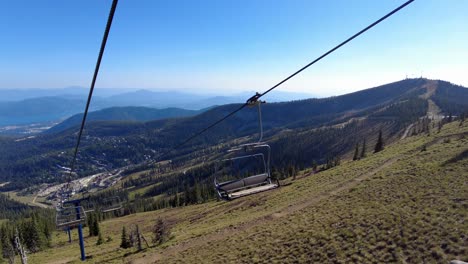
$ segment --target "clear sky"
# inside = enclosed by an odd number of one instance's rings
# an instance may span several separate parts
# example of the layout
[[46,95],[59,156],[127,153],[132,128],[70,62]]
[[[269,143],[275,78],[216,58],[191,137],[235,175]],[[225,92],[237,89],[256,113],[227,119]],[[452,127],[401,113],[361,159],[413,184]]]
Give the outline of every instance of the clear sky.
[[[213,92],[224,94],[246,90],[263,91],[343,40],[404,2],[404,0],[335,0],[323,1],[301,0],[215,0],[211,1],[147,0],[120,0],[96,87],[177,89],[193,92]],[[311,68],[279,89],[324,95],[337,95],[410,77],[423,77],[446,80],[468,87],[468,0],[417,0],[411,5]],[[0,0],[0,88],[61,88],[71,86],[89,87],[110,6],[111,0],[85,0],[75,1],[53,0],[36,1],[32,0]]]

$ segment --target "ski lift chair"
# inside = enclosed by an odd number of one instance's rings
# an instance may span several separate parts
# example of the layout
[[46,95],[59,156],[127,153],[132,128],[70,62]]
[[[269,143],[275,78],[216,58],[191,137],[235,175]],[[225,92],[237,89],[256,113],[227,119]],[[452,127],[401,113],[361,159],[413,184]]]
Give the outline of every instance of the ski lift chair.
[[216,165],[214,181],[215,187],[219,197],[223,199],[229,200],[252,194],[269,190],[279,187],[279,181],[273,182],[270,173],[270,158],[271,150],[270,146],[262,141],[263,137],[263,130],[261,108],[261,104],[266,102],[259,100],[261,94],[257,93],[246,101],[247,105],[252,107],[257,106],[258,114],[259,138],[257,142],[253,143],[244,144],[232,149],[228,150],[228,153],[233,154],[243,150],[245,152],[250,151],[257,152],[255,153],[234,157],[222,160],[221,163],[226,162],[231,162],[243,159],[251,159],[257,157],[261,158],[263,165],[263,170],[261,173],[257,173],[238,179],[230,180],[222,182],[220,180],[228,176],[218,172],[218,167]]
[[56,211],[56,223],[57,229],[69,228],[77,226],[80,224],[84,223],[86,220],[86,215],[85,211],[82,206],[72,206],[68,207],[64,207],[60,208]]
[[[95,211],[94,207],[94,203],[90,200],[90,197],[86,197],[88,198],[84,198],[80,199],[80,201],[79,205],[84,211],[86,213],[94,212]],[[77,206],[76,204],[65,202],[59,207],[62,208],[73,208]]]
[[[231,163],[242,160],[251,160],[256,158],[261,160],[262,166],[262,170],[258,173],[248,173],[246,176],[239,179],[230,180],[222,182],[220,180],[226,177],[230,177],[223,171],[219,171],[219,168],[222,164],[217,165],[214,179],[215,187],[219,197],[222,199],[229,200],[265,191],[277,188],[279,186],[278,182],[273,182],[270,173],[270,145],[261,142],[257,143],[240,145],[240,147],[229,150],[230,153],[237,153],[242,150],[246,151],[256,151],[256,153],[233,157],[222,160],[221,163]],[[258,152],[258,151],[262,150],[267,153]]]
[[122,208],[122,204],[121,200],[119,196],[115,196],[103,200],[101,204],[102,205],[101,210],[102,213],[104,213],[116,211],[121,209]]

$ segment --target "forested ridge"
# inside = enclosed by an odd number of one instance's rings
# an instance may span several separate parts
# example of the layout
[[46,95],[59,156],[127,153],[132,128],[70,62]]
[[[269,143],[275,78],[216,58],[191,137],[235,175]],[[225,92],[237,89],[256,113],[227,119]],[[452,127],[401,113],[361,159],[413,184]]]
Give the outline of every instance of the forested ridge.
[[[189,110],[178,108],[170,108],[160,109],[145,107],[136,107],[130,106],[128,107],[115,107],[107,108],[89,113],[87,117],[87,122],[108,121],[129,121],[140,122],[171,118],[192,116],[205,111],[203,110]],[[46,131],[46,133],[57,133],[68,129],[80,125],[82,120],[83,114],[76,114]]]
[[[358,139],[350,137],[342,137],[346,134],[337,130],[336,126],[354,119],[364,118],[375,130],[379,125],[388,129],[386,137],[391,137],[406,125],[423,116],[427,110],[427,102],[419,97],[425,93],[426,79],[409,79],[345,95],[321,99],[310,99],[280,103],[268,103],[263,106],[263,121],[266,137],[273,144],[293,145],[299,140],[289,140],[290,143],[274,143],[282,135],[294,138],[294,134],[282,133],[290,129],[301,131],[313,131],[313,138],[331,137],[326,148],[317,149],[317,143],[312,139],[304,148],[317,150],[306,161],[296,162],[304,159],[300,157],[291,157],[290,152],[281,157],[273,157],[275,163],[283,165],[289,163],[303,163],[312,160],[322,162],[330,155],[340,155],[352,148]],[[126,122],[92,122],[86,126],[76,170],[79,177],[109,169],[135,164],[159,158],[160,154],[170,150],[177,144],[236,108],[239,105],[224,105],[212,109],[193,117],[159,120],[142,123]],[[12,182],[8,185],[2,186],[2,190],[21,189],[35,184],[65,181],[59,166],[68,166],[72,155],[71,151],[76,141],[76,127],[65,131],[48,135],[39,135],[34,138],[20,140],[12,138],[3,138],[0,150],[0,182]],[[184,155],[188,158],[194,158],[190,154],[235,138],[255,134],[258,129],[256,109],[247,108],[220,124],[181,148],[170,153],[165,159],[179,158]],[[467,89],[438,80],[439,86],[431,98],[435,103],[439,102],[443,112],[457,114],[456,110],[465,108],[452,108],[454,104],[468,104]],[[314,131],[322,127],[331,130],[324,132]],[[346,142],[337,147],[334,139]],[[367,133],[365,124],[359,133]],[[453,103],[449,98],[457,97]],[[277,142],[288,142],[287,138]]]

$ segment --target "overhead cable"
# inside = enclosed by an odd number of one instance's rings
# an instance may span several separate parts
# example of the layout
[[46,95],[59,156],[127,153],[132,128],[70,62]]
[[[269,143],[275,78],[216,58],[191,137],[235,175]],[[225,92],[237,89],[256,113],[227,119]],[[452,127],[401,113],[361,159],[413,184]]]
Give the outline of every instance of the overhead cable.
[[82,135],[84,128],[88,112],[94,89],[96,81],[99,71],[101,62],[105,49],[107,41],[111,27],[115,11],[117,6],[118,0],[113,0],[112,4],[108,18],[99,53],[96,64],[93,77],[90,88],[85,109],[82,120],[80,129],[78,135],[73,157],[70,168],[70,172],[67,187],[68,188],[72,178],[72,175],[74,171],[78,152],[81,140]]

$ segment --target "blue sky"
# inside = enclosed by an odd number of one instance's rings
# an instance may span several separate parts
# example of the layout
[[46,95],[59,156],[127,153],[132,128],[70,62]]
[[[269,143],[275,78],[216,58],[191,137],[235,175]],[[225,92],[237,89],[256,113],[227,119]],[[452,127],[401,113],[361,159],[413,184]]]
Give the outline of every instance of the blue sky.
[[[247,90],[263,91],[343,40],[404,2],[395,0],[376,1],[372,0],[335,0],[325,1],[299,0],[173,1],[140,1],[120,0],[96,87],[173,89],[191,92],[212,92],[224,94]],[[410,77],[424,77],[447,80],[468,87],[468,0],[417,0],[411,5],[284,85],[279,90],[303,92],[324,96],[342,94]],[[111,1],[98,0],[66,1],[0,0],[0,88],[61,88],[69,86],[89,86]]]

